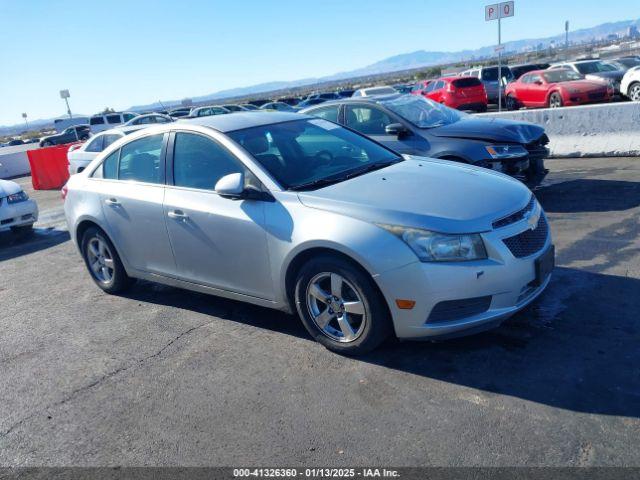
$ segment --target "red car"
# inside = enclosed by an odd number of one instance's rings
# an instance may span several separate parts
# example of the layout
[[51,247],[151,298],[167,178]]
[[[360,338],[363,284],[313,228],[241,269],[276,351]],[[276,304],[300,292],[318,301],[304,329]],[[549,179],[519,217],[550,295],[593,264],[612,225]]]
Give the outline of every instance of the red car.
[[537,70],[526,73],[517,80],[508,84],[505,91],[507,109],[514,110],[523,107],[544,107],[555,108],[559,107],[609,101],[614,93],[612,87],[601,81],[586,80],[583,76],[571,70],[565,69],[555,69],[551,70]]
[[434,80],[423,81],[416,84],[410,93],[417,95],[422,95],[432,100],[445,105],[449,107],[461,110],[472,110],[482,112],[487,111],[487,95],[483,84],[477,77],[445,77]]

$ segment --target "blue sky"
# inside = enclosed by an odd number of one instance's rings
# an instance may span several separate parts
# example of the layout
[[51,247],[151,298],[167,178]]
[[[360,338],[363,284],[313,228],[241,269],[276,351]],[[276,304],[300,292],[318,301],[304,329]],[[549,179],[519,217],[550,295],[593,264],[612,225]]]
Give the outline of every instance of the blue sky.
[[[107,1],[65,0],[0,0],[0,49],[3,66],[0,78],[0,125],[20,123],[22,111],[32,119],[64,115],[65,107],[57,92],[65,87],[71,91],[71,111],[89,114],[108,106],[118,109],[163,99],[176,99],[207,94],[218,90],[277,80],[287,80],[326,75],[365,66],[392,55],[419,50],[451,51],[496,44],[496,24],[484,21],[483,6],[491,0],[112,0]],[[565,18],[570,20],[572,30],[607,22],[640,17],[640,0],[515,0],[516,16],[503,22],[503,41],[562,34]]]

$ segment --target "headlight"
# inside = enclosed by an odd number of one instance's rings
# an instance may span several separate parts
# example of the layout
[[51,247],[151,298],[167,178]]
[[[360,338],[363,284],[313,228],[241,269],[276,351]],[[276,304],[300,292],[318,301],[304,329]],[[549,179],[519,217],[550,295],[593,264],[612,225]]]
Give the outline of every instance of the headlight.
[[24,201],[28,200],[29,198],[26,192],[22,191],[19,192],[14,194],[9,195],[7,198],[7,203],[10,204],[18,203]]
[[422,262],[453,262],[486,259],[487,255],[483,241],[479,234],[472,234],[452,235],[434,232],[426,230],[381,224],[377,225],[397,236],[405,242],[414,252]]
[[493,159],[502,159],[518,157],[526,156],[528,153],[524,147],[520,145],[490,145],[485,147],[486,150]]

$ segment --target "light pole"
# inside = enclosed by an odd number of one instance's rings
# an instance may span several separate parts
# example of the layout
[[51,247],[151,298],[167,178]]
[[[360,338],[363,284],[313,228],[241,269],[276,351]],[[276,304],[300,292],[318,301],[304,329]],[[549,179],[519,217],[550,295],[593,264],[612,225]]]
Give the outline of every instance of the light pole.
[[496,48],[498,55],[498,111],[501,111],[502,105],[502,90],[503,86],[502,69],[502,53],[503,47],[501,43],[501,18],[514,16],[514,1],[507,1],[499,3],[485,6],[485,21],[498,20],[498,45]]
[[565,21],[565,50],[566,60],[569,60],[569,43],[568,39],[569,27],[569,20]]
[[27,113],[22,113],[22,118],[23,118],[25,122],[27,132],[29,129],[29,125],[27,119]]

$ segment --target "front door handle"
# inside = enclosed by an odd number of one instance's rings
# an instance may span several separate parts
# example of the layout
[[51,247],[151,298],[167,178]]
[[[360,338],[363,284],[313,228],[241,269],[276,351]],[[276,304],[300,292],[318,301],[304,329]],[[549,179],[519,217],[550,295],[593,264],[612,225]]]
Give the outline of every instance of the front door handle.
[[106,199],[105,202],[107,205],[114,206],[119,206],[120,204],[120,202],[115,198],[108,198],[110,199]]
[[167,213],[169,217],[175,219],[184,220],[188,219],[188,215],[181,210],[171,210]]

